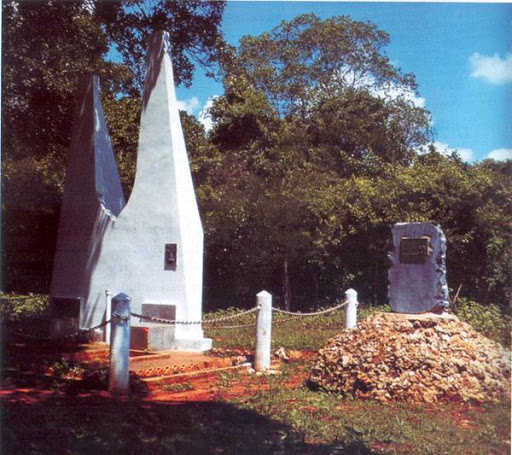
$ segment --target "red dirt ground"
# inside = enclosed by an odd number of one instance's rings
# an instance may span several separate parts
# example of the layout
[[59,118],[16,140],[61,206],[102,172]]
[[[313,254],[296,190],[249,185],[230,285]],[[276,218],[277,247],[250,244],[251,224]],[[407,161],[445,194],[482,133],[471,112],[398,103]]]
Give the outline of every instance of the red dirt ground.
[[[169,352],[147,353],[132,350],[130,360],[130,370],[141,379],[147,392],[141,399],[151,401],[165,401],[175,403],[213,401],[251,395],[267,388],[265,377],[254,372],[251,367],[252,352],[243,350],[215,350],[207,355],[182,352]],[[65,397],[69,392],[69,383],[76,385],[73,397],[105,397],[110,396],[107,391],[92,387],[80,387],[84,373],[60,375],[59,384],[55,383],[57,373],[55,363],[64,359],[72,364],[77,363],[87,370],[93,370],[108,366],[108,347],[102,343],[82,345],[63,345],[23,342],[7,344],[4,374],[4,379],[0,393],[0,399],[29,403],[54,395]],[[305,360],[312,358],[315,353],[311,351],[293,351],[289,353],[289,361],[302,365]],[[296,387],[304,381],[306,374],[302,368],[298,368],[296,373],[284,383],[290,387]],[[278,375],[281,362],[278,358],[272,362],[272,368]]]

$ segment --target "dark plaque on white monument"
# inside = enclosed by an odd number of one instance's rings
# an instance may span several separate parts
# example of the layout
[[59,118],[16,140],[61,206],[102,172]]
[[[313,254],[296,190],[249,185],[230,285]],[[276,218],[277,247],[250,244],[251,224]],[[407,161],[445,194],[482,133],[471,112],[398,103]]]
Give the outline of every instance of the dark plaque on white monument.
[[440,227],[436,224],[424,223],[397,223],[392,227],[393,243],[393,250],[388,254],[392,264],[389,273],[389,284],[388,295],[390,304],[394,312],[407,313],[442,312],[448,305],[448,289],[446,279],[446,267],[445,263],[446,251],[446,239]]
[[424,264],[428,257],[428,238],[402,238],[400,242],[400,263],[407,264]]

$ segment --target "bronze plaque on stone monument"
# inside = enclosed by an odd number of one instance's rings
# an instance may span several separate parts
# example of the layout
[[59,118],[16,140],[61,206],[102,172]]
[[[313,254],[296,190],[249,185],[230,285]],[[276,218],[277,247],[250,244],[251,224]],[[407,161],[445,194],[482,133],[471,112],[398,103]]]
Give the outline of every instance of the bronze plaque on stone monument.
[[428,255],[428,238],[410,238],[402,237],[400,244],[399,257],[400,263],[405,264],[423,264],[426,262]]

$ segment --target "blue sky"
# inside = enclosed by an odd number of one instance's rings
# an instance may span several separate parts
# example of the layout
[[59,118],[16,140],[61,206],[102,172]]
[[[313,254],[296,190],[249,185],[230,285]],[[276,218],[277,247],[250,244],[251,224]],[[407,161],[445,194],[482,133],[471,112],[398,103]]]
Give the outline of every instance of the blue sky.
[[[441,148],[457,149],[465,161],[474,162],[489,157],[499,159],[512,158],[512,4],[450,3],[297,2],[281,1],[255,2],[229,1],[224,12],[222,30],[228,42],[236,46],[243,35],[257,35],[269,30],[284,20],[290,20],[299,14],[313,12],[322,18],[348,14],[353,20],[374,22],[381,29],[389,33],[391,42],[384,50],[395,66],[415,74],[422,101],[432,114],[435,140]],[[191,89],[178,88],[178,97],[189,112],[198,116],[210,98],[223,92],[221,85],[203,75],[199,68]]]

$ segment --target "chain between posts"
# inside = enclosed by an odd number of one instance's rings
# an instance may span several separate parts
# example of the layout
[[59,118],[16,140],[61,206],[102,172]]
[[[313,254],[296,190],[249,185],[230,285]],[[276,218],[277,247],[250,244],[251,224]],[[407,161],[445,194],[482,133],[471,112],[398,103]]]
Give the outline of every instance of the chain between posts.
[[146,316],[141,314],[135,313],[129,313],[133,316],[142,319],[166,324],[175,325],[196,325],[200,324],[207,325],[233,320],[238,318],[255,312],[260,308],[256,307],[233,315],[231,315],[217,318],[207,319],[200,321],[181,321],[165,319],[156,317]]
[[[207,325],[214,325],[221,322],[231,321],[250,314],[254,313],[259,310],[258,305],[254,308],[232,315],[198,321],[179,321],[147,316],[132,312],[129,315],[145,320],[172,325],[196,325],[200,324]],[[292,312],[276,308],[271,308],[274,312],[294,317],[308,317],[326,314],[337,310],[347,305],[348,301],[344,301],[343,303],[328,309],[320,311],[308,313]],[[111,322],[110,319],[90,328],[77,331],[63,336],[62,338],[70,338],[84,334],[103,327]],[[244,324],[220,327],[213,327],[211,328],[219,330],[226,329],[247,328],[255,326],[255,322],[251,324]],[[21,334],[17,333],[17,335],[21,335],[26,338],[37,340],[52,340],[52,337],[38,337],[25,334]],[[116,311],[111,316],[120,318],[122,320],[128,320],[130,316],[125,316],[119,315]],[[282,321],[273,321],[277,323]]]
[[329,313],[339,309],[347,305],[348,301],[347,300],[342,303],[338,305],[328,309],[315,312],[307,313],[293,312],[284,310],[277,308],[272,308],[272,311],[282,314],[297,317],[308,317],[321,315]]
[[118,313],[114,311],[112,314],[113,317],[116,317],[123,321],[126,321],[130,319],[130,316],[125,316]]

